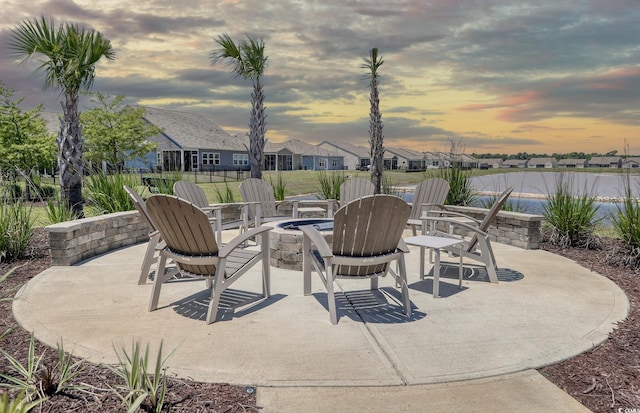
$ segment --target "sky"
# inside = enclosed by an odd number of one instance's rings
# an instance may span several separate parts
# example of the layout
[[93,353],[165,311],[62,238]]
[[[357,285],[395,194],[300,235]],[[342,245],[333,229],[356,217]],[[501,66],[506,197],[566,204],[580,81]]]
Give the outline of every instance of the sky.
[[[610,152],[640,154],[640,0],[395,0],[373,1],[343,0],[292,1],[278,0],[0,0],[0,80],[24,99],[22,106],[28,109],[42,102],[47,110],[61,112],[59,91],[43,89],[44,77],[35,73],[39,56],[22,63],[11,55],[6,46],[12,30],[22,21],[43,16],[57,21],[79,22],[99,31],[111,41],[117,59],[98,62],[93,90],[112,96],[124,95],[131,104],[203,114],[232,134],[246,135],[248,128],[252,81],[234,77],[225,63],[213,64],[209,55],[218,47],[213,39],[226,32],[238,43],[249,36],[264,39],[268,64],[263,77],[267,115],[267,139],[276,143],[296,138],[313,144],[329,140],[369,146],[369,86],[366,69],[361,67],[373,47],[377,48],[385,63],[379,68],[379,92],[385,145],[424,151],[447,151],[452,142],[467,153],[529,153]],[[84,96],[81,108],[91,107],[90,97]]]

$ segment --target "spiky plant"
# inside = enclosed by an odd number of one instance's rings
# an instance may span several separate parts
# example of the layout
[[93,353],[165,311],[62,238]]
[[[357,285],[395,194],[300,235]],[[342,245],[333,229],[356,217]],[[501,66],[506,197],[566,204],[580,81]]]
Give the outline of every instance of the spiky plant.
[[83,144],[78,106],[81,88],[91,89],[95,76],[95,65],[103,57],[109,60],[115,59],[115,53],[109,40],[100,33],[92,29],[82,27],[77,23],[63,23],[57,26],[53,19],[47,20],[44,16],[38,19],[27,19],[12,30],[8,46],[14,56],[25,60],[36,54],[41,54],[46,58],[37,70],[44,72],[46,88],[58,88],[65,99],[63,106],[63,116],[61,120],[61,128],[57,139],[58,151],[58,165],[60,169],[60,180],[62,197],[72,208],[75,216],[83,216],[82,175],[84,171]]
[[378,48],[371,49],[369,57],[364,59],[364,64],[360,67],[369,70],[368,74],[370,89],[370,122],[369,133],[370,137],[371,173],[371,180],[375,187],[375,194],[381,193],[382,187],[382,180],[384,160],[383,129],[379,104],[378,79],[378,69],[384,62],[383,58],[378,56]]
[[266,113],[264,105],[264,92],[261,78],[267,65],[268,58],[265,54],[265,44],[263,40],[248,36],[246,40],[236,44],[226,32],[214,40],[219,47],[209,54],[214,64],[220,61],[226,61],[230,64],[232,73],[236,76],[251,80],[253,84],[249,129],[249,144],[248,153],[252,178],[262,178],[262,168],[266,129]]

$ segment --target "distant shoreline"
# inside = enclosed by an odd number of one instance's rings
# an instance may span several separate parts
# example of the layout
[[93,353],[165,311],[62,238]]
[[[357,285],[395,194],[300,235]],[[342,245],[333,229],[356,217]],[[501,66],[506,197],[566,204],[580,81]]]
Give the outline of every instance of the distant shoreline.
[[[510,197],[513,198],[538,199],[545,200],[548,196],[544,194],[536,193],[532,193],[512,192]],[[595,199],[597,202],[604,203],[620,203],[624,201],[624,197],[606,197],[596,196]],[[476,191],[477,194],[481,196],[498,196],[501,192],[491,191]]]

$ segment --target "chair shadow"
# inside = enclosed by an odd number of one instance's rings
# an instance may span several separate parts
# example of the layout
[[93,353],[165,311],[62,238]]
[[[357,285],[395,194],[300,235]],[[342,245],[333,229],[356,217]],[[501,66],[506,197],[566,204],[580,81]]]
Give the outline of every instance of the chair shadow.
[[[264,298],[261,293],[251,292],[233,289],[229,288],[222,293],[216,321],[228,321],[234,318],[239,318],[260,310],[283,299],[287,295],[281,294],[274,294],[269,297]],[[170,304],[164,307],[172,307],[176,313],[186,318],[205,321],[211,296],[211,289],[206,289]]]
[[[382,287],[376,290],[353,290],[335,293],[338,320],[344,316],[348,317],[354,321],[375,324],[393,324],[413,322],[423,319],[427,314],[417,310],[417,307],[410,302],[411,310],[411,316],[405,315],[400,292],[394,288],[388,287]],[[314,293],[313,295],[320,304],[329,312],[328,306],[327,293]]]

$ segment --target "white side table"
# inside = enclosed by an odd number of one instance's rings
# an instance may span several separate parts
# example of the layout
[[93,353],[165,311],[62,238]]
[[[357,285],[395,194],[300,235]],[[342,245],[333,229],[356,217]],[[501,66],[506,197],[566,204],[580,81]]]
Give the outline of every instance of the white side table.
[[[425,279],[425,262],[425,248],[429,248],[435,255],[433,271],[433,294],[434,298],[439,298],[439,292],[440,260],[440,250],[443,248],[450,247],[463,242],[463,240],[456,238],[443,237],[426,235],[420,235],[412,237],[404,238],[404,242],[408,245],[416,246],[420,247],[420,279]],[[463,272],[463,258],[460,254],[459,271],[459,287],[461,288]]]

